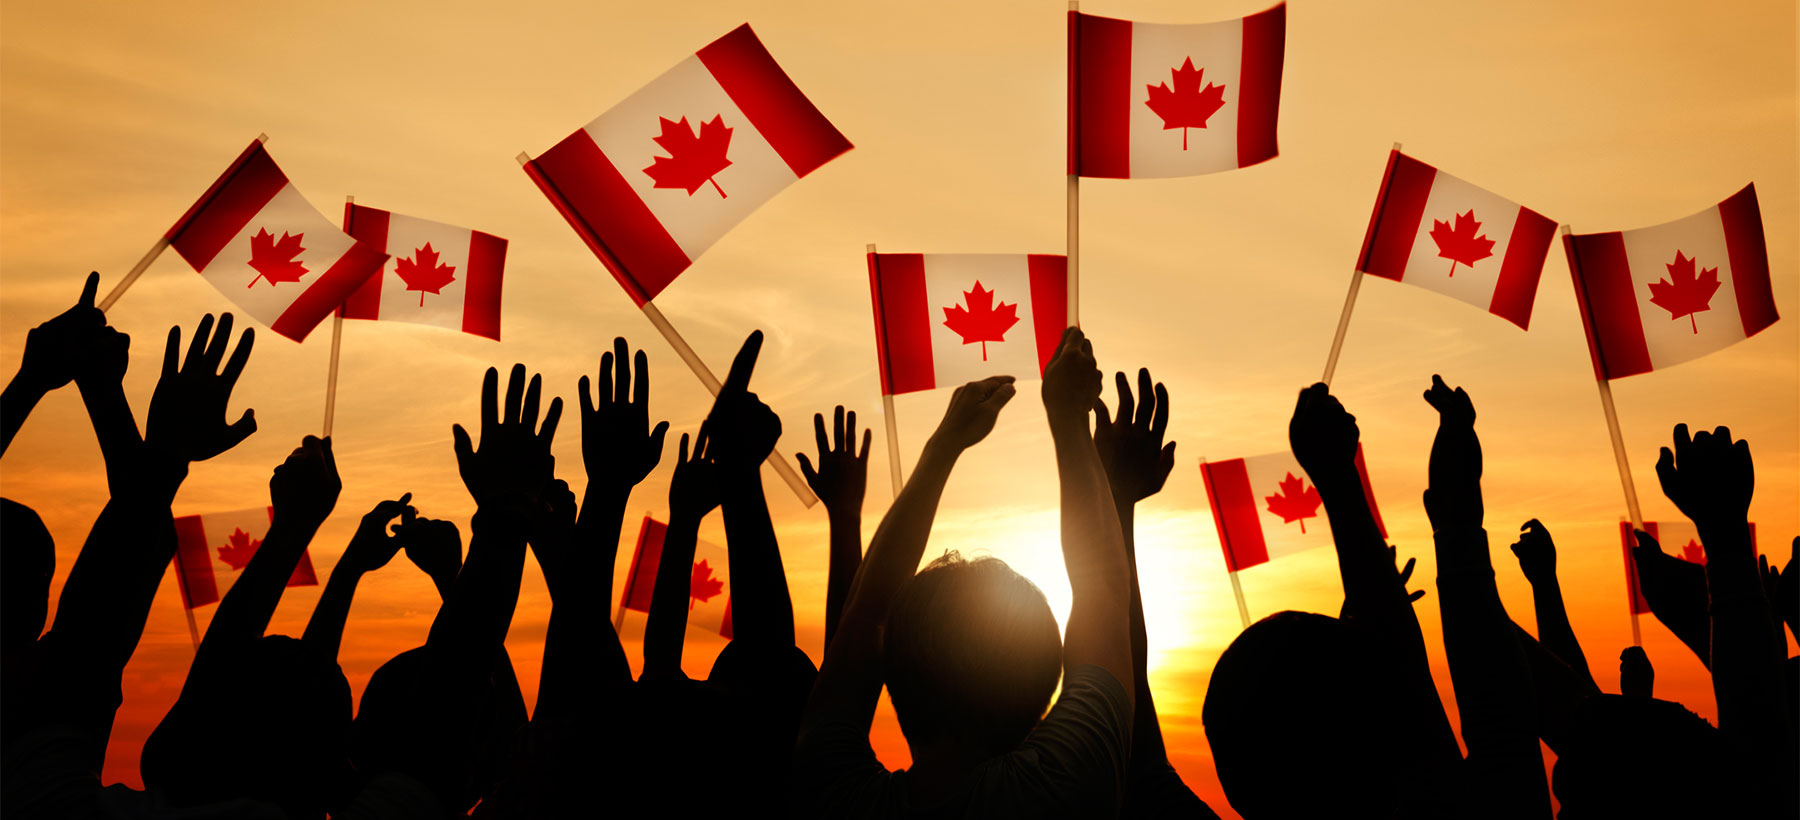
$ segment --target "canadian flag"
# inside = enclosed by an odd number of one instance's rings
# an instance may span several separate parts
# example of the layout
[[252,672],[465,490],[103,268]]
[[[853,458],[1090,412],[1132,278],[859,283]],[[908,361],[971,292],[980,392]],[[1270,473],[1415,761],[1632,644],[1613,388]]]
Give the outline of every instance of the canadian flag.
[[377,248],[359,241],[337,228],[301,196],[258,141],[252,143],[166,234],[174,249],[211,284],[252,316],[280,334],[299,342],[381,267],[387,257]]
[[[733,638],[728,558],[725,548],[697,539],[694,562],[690,574],[689,627],[715,633],[727,639]],[[642,523],[622,596],[621,607],[646,613],[650,611],[667,525],[646,515]]]
[[1277,156],[1276,131],[1285,40],[1285,3],[1266,10],[1244,18],[1204,24],[1158,25],[1069,12],[1069,173],[1089,177],[1128,178],[1180,177],[1251,166]]
[[[1286,555],[1334,543],[1318,491],[1291,453],[1282,452],[1260,456],[1201,463],[1201,472],[1229,571],[1238,571]],[[1386,536],[1359,443],[1354,462],[1377,527]]]
[[[266,537],[273,513],[272,506],[252,509],[177,517],[173,519],[177,538],[177,548],[174,561],[184,606],[189,609],[216,602],[224,596]],[[286,585],[290,587],[313,585],[319,583],[308,552],[303,552]]]
[[1067,257],[1059,255],[944,254],[868,254],[868,258],[883,395],[889,395],[956,385],[996,375],[1011,375],[1021,378],[1039,377],[1056,349],[1067,323]]
[[782,189],[853,147],[797,88],[746,24],[719,38],[524,166],[526,171],[639,306],[652,299],[725,233]]
[[[1696,527],[1689,521],[1669,522],[1644,521],[1643,530],[1661,546],[1664,553],[1694,564],[1703,566],[1707,563],[1704,550]],[[1650,606],[1642,594],[1632,550],[1636,542],[1630,521],[1620,521],[1620,530],[1629,604],[1634,615],[1651,612]],[[1749,532],[1753,554],[1757,551],[1755,523],[1749,523]]]
[[414,322],[452,329],[499,340],[501,293],[507,240],[486,233],[350,203],[346,205],[344,228],[353,237],[391,255],[378,274],[369,278],[343,305],[344,318]]
[[1390,156],[1356,269],[1366,273],[1431,289],[1484,309],[1527,329],[1537,288],[1556,224],[1546,217],[1394,150]]
[[1778,320],[1761,217],[1753,184],[1722,202],[1684,219],[1636,230],[1563,237],[1596,373],[1600,378],[1614,379],[1660,369],[1714,352],[1758,333]]

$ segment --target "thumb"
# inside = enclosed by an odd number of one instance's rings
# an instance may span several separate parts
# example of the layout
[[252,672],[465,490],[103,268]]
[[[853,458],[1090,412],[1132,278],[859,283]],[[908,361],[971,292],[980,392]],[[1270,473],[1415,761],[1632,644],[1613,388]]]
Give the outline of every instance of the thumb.
[[257,430],[253,409],[246,409],[237,421],[226,427],[224,435],[224,446],[221,452],[231,449],[246,439]]

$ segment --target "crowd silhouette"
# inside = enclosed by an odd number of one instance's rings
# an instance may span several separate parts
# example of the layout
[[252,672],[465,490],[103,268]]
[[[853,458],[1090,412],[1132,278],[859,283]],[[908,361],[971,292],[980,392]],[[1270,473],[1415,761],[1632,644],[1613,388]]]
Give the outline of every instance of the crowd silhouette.
[[[584,485],[579,499],[550,454],[564,408],[523,365],[484,374],[478,427],[452,430],[458,469],[477,510],[463,529],[419,516],[410,495],[380,502],[361,519],[300,638],[265,634],[295,565],[335,507],[342,485],[330,438],[305,437],[271,475],[268,536],[219,603],[175,703],[142,748],[143,791],[100,780],[123,680],[176,544],[170,505],[193,465],[229,451],[257,429],[252,410],[229,422],[234,387],[253,351],[254,330],[235,335],[231,313],[170,331],[142,435],[122,388],[130,344],[95,307],[95,274],[75,306],[29,332],[20,369],[0,397],[0,445],[9,445],[41,397],[74,382],[102,450],[110,495],[67,573],[53,622],[44,630],[56,555],[49,531],[28,506],[0,502],[5,617],[0,810],[6,817],[350,818],[651,816],[952,817],[1216,817],[1171,766],[1153,700],[1134,534],[1134,506],[1161,490],[1174,464],[1170,393],[1145,370],[1118,375],[1110,408],[1092,343],[1077,329],[1066,330],[1041,386],[1060,481],[1061,545],[1073,599],[1061,630],[1041,591],[1002,561],[929,542],[939,501],[958,458],[988,435],[1016,391],[1009,375],[962,385],[864,552],[861,523],[870,435],[844,407],[814,417],[817,457],[799,460],[830,521],[825,653],[818,666],[795,645],[795,614],[759,471],[781,434],[780,418],[750,390],[763,335],[748,337],[701,428],[676,442],[669,517],[636,680],[612,621],[608,594],[629,492],[663,460],[668,424],[649,418],[649,362],[620,338],[578,386]],[[1748,445],[1723,427],[1693,434],[1680,425],[1655,466],[1664,493],[1701,532],[1705,566],[1674,558],[1640,531],[1632,555],[1650,611],[1711,670],[1718,724],[1654,695],[1654,671],[1641,648],[1621,652],[1617,695],[1598,680],[1565,612],[1551,530],[1532,519],[1511,547],[1532,590],[1538,635],[1520,628],[1502,606],[1482,502],[1482,450],[1472,398],[1435,375],[1423,398],[1439,414],[1423,503],[1436,537],[1437,596],[1464,751],[1431,679],[1411,574],[1384,539],[1356,472],[1357,420],[1322,383],[1301,389],[1288,429],[1291,448],[1322,496],[1345,595],[1339,613],[1278,612],[1243,630],[1217,661],[1201,714],[1225,797],[1242,817],[1546,817],[1556,796],[1563,817],[1796,817],[1796,668],[1781,629],[1800,630],[1800,570],[1755,555],[1746,518],[1755,478]],[[402,553],[432,580],[441,600],[425,643],[382,664],[356,706],[337,658],[358,583]],[[681,667],[697,529],[715,508],[723,516],[732,582],[732,639],[702,681]],[[536,702],[528,711],[504,644],[530,549],[552,599]],[[870,724],[885,686],[911,751],[911,769],[887,771],[869,745]],[[709,736],[706,809],[686,801],[701,726]],[[1557,756],[1548,782],[1540,740]]]

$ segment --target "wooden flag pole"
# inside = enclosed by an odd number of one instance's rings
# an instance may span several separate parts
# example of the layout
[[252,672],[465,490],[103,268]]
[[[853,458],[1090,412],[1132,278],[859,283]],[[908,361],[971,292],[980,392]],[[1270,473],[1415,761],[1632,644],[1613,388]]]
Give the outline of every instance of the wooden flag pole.
[[[1067,175],[1066,199],[1067,223],[1066,227],[1067,305],[1067,326],[1074,327],[1079,325],[1079,281],[1078,270],[1079,248],[1079,167]],[[1079,12],[1079,0],[1069,0],[1068,11]],[[1071,64],[1068,68],[1072,79],[1076,67]],[[1067,147],[1073,159],[1075,148],[1072,144]],[[1074,59],[1075,53],[1071,46],[1070,61]],[[1074,139],[1075,131],[1071,127],[1070,140]],[[1071,117],[1077,112],[1068,112]],[[1075,30],[1071,26],[1071,36]],[[1071,80],[1071,90],[1075,86]]]
[[[903,486],[903,476],[893,395],[884,392],[882,396],[890,467],[890,482],[894,498],[898,498]],[[865,251],[872,257],[877,253],[876,244],[868,243]]]
[[1238,571],[1234,570],[1228,572],[1232,586],[1243,628],[1248,629],[1251,623],[1244,594],[1242,590]]
[[192,609],[186,606],[186,602],[184,597],[184,611],[186,615],[186,620],[192,643],[196,651],[200,644],[200,636]]
[[[343,308],[341,304],[333,313],[331,343],[330,347],[323,426],[323,437],[330,437],[333,429],[343,321]],[[346,196],[346,206],[343,227],[344,233],[350,233],[352,210],[349,206],[354,204],[354,196]]]
[[[1340,318],[1321,381],[1329,386],[1332,381],[1349,325],[1364,273],[1360,269],[1354,271],[1340,316]],[[1395,142],[1392,147],[1392,151],[1399,152],[1402,148],[1401,142]],[[1379,219],[1380,209],[1378,204],[1375,218]],[[1386,179],[1383,183],[1385,193]]]
[[[640,309],[644,314],[675,350],[682,359],[715,397],[723,387],[721,383],[679,333],[673,328],[653,302],[645,301]],[[769,455],[767,462],[790,487],[802,503],[809,508],[818,503],[818,498],[797,472],[788,464],[778,450]]]
[[[1628,456],[1609,381],[1603,374],[1597,372],[1597,386],[1626,502],[1632,530],[1632,544],[1636,541],[1635,532],[1643,529],[1644,520],[1629,465]],[[1634,646],[1642,646],[1640,618],[1635,606],[1630,606],[1632,641]],[[1591,321],[1587,314],[1586,300],[1582,297],[1580,304],[1585,331],[1589,337],[1589,344],[1593,344]],[[1581,292],[1580,275],[1576,258],[1571,250],[1569,259],[1576,282],[1578,298]],[[1566,245],[1573,229],[1565,224],[1559,228]],[[1634,560],[1628,552],[1626,560]],[[1635,571],[1635,567],[1627,567],[1628,571]]]

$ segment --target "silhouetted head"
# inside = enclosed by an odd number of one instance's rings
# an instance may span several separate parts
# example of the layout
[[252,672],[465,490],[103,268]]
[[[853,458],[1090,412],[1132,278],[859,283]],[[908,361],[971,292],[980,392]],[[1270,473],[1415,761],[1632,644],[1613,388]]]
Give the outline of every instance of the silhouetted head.
[[996,755],[1016,747],[1044,714],[1061,675],[1062,655],[1058,626],[1042,592],[1000,560],[986,557],[968,561],[949,551],[909,580],[894,602],[886,623],[883,652],[884,676],[903,732],[912,746],[946,742]]
[[1397,760],[1417,757],[1416,751],[1398,748],[1389,723],[1399,709],[1393,672],[1357,624],[1318,614],[1287,611],[1268,616],[1242,632],[1219,658],[1209,684],[1201,714],[1220,780],[1231,806],[1247,818],[1366,816],[1391,815],[1404,784],[1396,783]]
[[336,663],[300,640],[285,636],[267,636],[237,648],[208,668],[206,680],[191,676],[175,706],[145,742],[140,767],[146,787],[161,790],[173,806],[195,806],[248,797],[280,804],[294,817],[319,816],[347,788],[348,764],[345,750],[351,719],[350,685]]
[[1595,818],[1693,817],[1720,816],[1721,751],[1717,729],[1678,703],[1642,697],[1603,694],[1587,697],[1576,710],[1563,749],[1553,769],[1552,788],[1563,808],[1558,817],[1567,820],[1591,820]]
[[[363,692],[351,732],[349,756],[359,775],[367,777],[405,768],[418,736],[417,721],[438,716],[421,712],[421,687],[430,686],[424,646],[400,653],[375,670]],[[466,811],[501,778],[515,751],[516,734],[529,718],[516,687],[503,687],[496,683],[484,687],[485,711],[481,717],[481,737],[473,753],[479,756],[462,785],[466,802],[459,810]]]
[[54,542],[42,520],[31,508],[11,500],[0,498],[0,558],[0,619],[0,650],[10,653],[34,642],[42,632],[46,621],[49,592],[55,565]]

